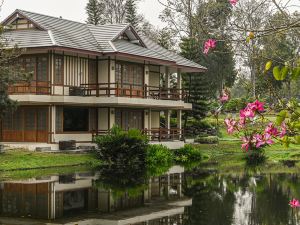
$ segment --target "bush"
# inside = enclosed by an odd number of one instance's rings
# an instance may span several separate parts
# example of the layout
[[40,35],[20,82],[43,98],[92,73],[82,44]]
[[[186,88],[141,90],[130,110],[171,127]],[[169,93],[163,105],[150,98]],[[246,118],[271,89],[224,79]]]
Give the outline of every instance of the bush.
[[158,176],[168,171],[168,169],[172,166],[174,158],[174,155],[172,151],[166,147],[162,145],[149,145],[147,149],[147,153],[146,160],[147,168],[150,176]]
[[203,144],[215,144],[219,142],[219,140],[217,136],[210,136],[206,137],[198,136],[195,140],[195,142]]
[[102,136],[97,136],[94,140],[98,147],[96,154],[97,158],[103,161],[108,164],[130,165],[139,164],[144,164],[146,159],[146,151],[148,144],[148,140],[146,136],[141,134],[142,133],[138,130],[133,129],[126,132],[116,126],[111,129],[110,134]]
[[224,111],[229,112],[239,112],[241,109],[245,108],[248,102],[248,100],[244,98],[236,98],[229,100],[224,106]]
[[201,161],[202,159],[202,155],[200,151],[192,145],[185,145],[184,147],[179,149],[175,151],[175,161],[178,163],[186,163],[190,162]]

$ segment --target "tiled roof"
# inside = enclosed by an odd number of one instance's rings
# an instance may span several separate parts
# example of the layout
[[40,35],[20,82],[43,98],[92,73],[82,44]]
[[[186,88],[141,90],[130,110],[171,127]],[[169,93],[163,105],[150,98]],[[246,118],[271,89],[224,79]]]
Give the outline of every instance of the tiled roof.
[[[207,69],[198,64],[188,60],[177,54],[165,49],[146,37],[143,37],[137,34],[133,28],[128,24],[109,24],[96,26],[59,18],[21,10],[16,10],[11,16],[2,23],[5,25],[9,18],[16,14],[19,14],[34,23],[41,30],[22,30],[6,31],[4,37],[10,42],[10,46],[17,44],[22,48],[58,46],[102,53],[102,54],[111,53],[120,53],[157,60],[162,60],[170,62],[181,67],[186,67],[196,71],[202,71]],[[130,40],[121,40],[116,38],[129,29],[134,32],[142,45],[133,44]]]

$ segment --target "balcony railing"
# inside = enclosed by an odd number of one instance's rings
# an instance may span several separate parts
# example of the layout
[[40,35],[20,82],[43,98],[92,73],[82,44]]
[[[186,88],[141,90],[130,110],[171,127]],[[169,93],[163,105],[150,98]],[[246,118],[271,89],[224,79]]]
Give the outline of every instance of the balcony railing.
[[10,95],[23,94],[30,94],[45,95],[49,95],[51,92],[51,87],[50,82],[46,81],[35,81],[34,79],[34,81],[18,83],[13,85],[8,88],[8,92]]
[[[183,129],[175,128],[168,129],[166,128],[155,128],[153,129],[146,129],[142,130],[143,134],[144,134],[148,137],[150,141],[164,142],[165,141],[174,141],[183,140],[184,136],[184,131]],[[105,135],[109,133],[109,130],[98,130],[100,131],[95,131],[93,132],[93,136],[98,136]]]
[[85,96],[106,97],[117,97],[140,98],[148,99],[167,100],[182,101],[186,100],[187,95],[186,91],[182,89],[161,87],[145,85],[129,84],[109,83],[87,84],[82,84],[78,86],[51,85],[50,82],[33,81],[27,82],[20,83],[10,86],[8,90],[10,95],[34,94],[37,95],[50,95],[52,87],[60,86],[63,93],[54,93],[52,94],[59,95],[80,96],[85,97]]
[[120,85],[119,83],[101,83],[97,84],[81,84],[81,87],[75,88],[80,93],[85,96],[104,96],[108,97],[112,96],[117,97],[143,98],[163,100],[184,100],[186,97],[186,93],[184,90],[175,88],[169,88],[153,86],[146,85],[128,84],[124,84]]

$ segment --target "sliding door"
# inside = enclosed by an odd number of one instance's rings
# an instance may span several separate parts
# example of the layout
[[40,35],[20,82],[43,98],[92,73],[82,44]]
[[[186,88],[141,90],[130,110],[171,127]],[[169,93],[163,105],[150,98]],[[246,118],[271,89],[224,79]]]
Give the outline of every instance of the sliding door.
[[48,142],[48,107],[19,107],[14,113],[10,113],[4,119],[2,125],[2,141],[7,142]]

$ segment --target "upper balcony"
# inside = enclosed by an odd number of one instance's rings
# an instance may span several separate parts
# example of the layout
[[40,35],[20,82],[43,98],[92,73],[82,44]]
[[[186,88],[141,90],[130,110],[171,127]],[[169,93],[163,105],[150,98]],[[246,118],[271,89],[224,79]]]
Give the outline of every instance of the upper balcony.
[[[185,104],[187,97],[187,92],[182,89],[181,80],[181,73],[175,68],[159,65],[148,65],[140,63],[130,62],[118,59],[105,58],[101,59],[86,58],[75,56],[70,56],[54,54],[52,55],[41,54],[23,56],[20,61],[26,71],[30,72],[34,71],[33,78],[30,82],[17,83],[9,88],[9,93],[13,99],[23,102],[35,102],[52,103],[100,104],[109,105],[114,104],[119,105],[143,107],[148,106],[154,106],[158,108],[167,108],[190,109],[190,104]],[[175,74],[173,78],[173,82],[171,82],[171,74]]]
[[[182,89],[172,88],[168,88],[157,86],[140,85],[132,84],[121,85],[118,83],[102,83],[96,84],[82,84],[79,86],[67,86],[68,92],[67,96],[93,97],[116,97],[139,98],[161,100],[185,101],[187,96],[187,92]],[[30,82],[19,83],[9,87],[9,94],[12,95],[51,95],[51,90],[57,85],[53,85],[49,82],[44,82],[32,81]],[[61,95],[65,95],[64,93]]]

